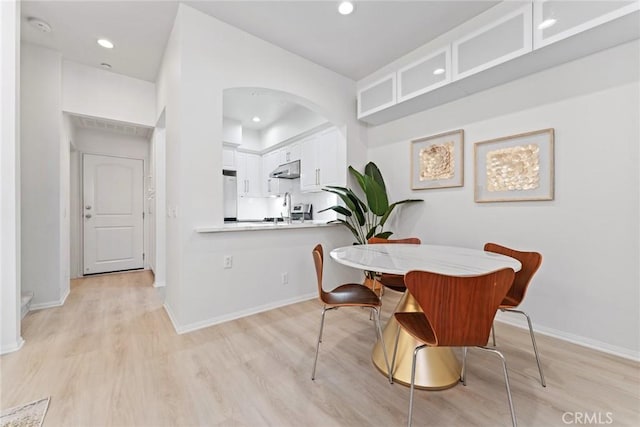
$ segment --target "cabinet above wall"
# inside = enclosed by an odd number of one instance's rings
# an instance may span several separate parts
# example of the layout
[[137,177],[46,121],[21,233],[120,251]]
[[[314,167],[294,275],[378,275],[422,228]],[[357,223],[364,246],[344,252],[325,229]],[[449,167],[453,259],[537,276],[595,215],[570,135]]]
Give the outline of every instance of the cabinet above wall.
[[[457,37],[452,41],[432,50],[421,58],[382,74],[377,78],[365,78],[358,85],[358,119],[373,125],[377,125],[432,108],[557,65],[574,60],[617,45],[640,38],[640,1],[586,1],[572,2],[547,0],[528,3],[523,7],[508,12],[477,28]],[[555,25],[546,28],[542,23],[555,18]]]

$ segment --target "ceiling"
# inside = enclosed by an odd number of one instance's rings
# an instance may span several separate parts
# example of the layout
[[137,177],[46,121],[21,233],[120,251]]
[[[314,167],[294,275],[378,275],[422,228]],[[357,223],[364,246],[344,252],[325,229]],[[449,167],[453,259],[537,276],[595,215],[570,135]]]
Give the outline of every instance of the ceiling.
[[[300,1],[184,1],[188,5],[354,80],[361,78],[498,3],[498,1],[357,1],[353,15],[343,16],[337,13],[337,1]],[[21,4],[22,14],[22,40],[61,51],[65,59],[96,67],[103,63],[111,64],[113,72],[154,82],[178,7],[177,0],[138,1],[37,1],[23,0]],[[26,22],[26,17],[35,17],[47,22],[54,30],[44,34]],[[102,36],[114,42],[116,48],[109,50],[99,47],[95,41]]]

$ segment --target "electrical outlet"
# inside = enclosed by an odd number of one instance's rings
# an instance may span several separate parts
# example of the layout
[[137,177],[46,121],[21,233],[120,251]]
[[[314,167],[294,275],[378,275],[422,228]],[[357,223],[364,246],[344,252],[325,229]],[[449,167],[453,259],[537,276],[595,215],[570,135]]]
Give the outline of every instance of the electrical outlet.
[[289,279],[288,278],[288,272],[284,272],[283,274],[282,272],[281,279],[282,285],[284,285],[288,284]]
[[225,269],[229,269],[232,268],[233,258],[233,257],[229,255],[225,255],[227,256],[224,256],[224,267]]

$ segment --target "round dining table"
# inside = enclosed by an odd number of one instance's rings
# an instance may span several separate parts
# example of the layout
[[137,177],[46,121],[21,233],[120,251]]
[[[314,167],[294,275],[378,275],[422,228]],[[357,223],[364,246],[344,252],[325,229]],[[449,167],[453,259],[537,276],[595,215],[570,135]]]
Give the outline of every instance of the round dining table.
[[[368,244],[336,248],[330,252],[331,258],[340,264],[367,271],[403,275],[412,270],[419,270],[454,276],[472,276],[481,275],[504,268],[511,268],[515,271],[520,271],[521,265],[519,261],[507,256],[481,250],[449,246],[404,244]],[[460,381],[461,365],[450,347],[429,347],[419,353],[416,368],[415,384],[417,388],[436,390],[450,388]],[[415,347],[422,344],[401,329],[398,342],[398,347],[395,366],[392,368],[394,381],[406,385],[410,384],[412,357]],[[392,315],[384,328],[383,336],[389,358],[393,355],[396,334],[399,325]],[[408,291],[405,291],[393,312],[409,312],[422,311],[417,302]],[[381,342],[377,341],[372,353],[373,363],[384,375],[388,375]]]

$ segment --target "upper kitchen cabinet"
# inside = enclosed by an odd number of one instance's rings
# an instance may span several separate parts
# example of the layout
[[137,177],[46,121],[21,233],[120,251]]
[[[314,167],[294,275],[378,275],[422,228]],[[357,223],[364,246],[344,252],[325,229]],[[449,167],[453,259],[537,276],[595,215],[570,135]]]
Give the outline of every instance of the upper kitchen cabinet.
[[330,185],[344,185],[345,178],[340,168],[340,144],[342,140],[342,136],[336,127],[332,127],[328,129],[306,138],[301,143],[301,171],[300,182],[302,191],[321,191],[323,187]]
[[435,89],[451,82],[451,48],[448,46],[402,68],[398,72],[398,102],[402,102]]
[[479,29],[452,43],[453,75],[454,80],[458,80],[468,76],[485,70],[530,52],[532,48],[532,4],[527,5]]
[[358,118],[361,118],[392,106],[396,103],[396,73],[394,72],[371,84],[363,88],[358,90],[357,97]]
[[262,167],[262,163],[261,156],[257,154],[242,152],[236,152],[237,172],[237,178],[238,196],[243,197],[261,197],[262,195],[261,173]]
[[301,144],[296,142],[288,145],[284,147],[280,150],[280,164],[295,161],[301,159]]
[[610,0],[573,2],[567,1],[544,0],[534,2],[533,16],[534,34],[534,48],[538,49],[566,38],[624,16],[639,10],[640,1],[620,1]]
[[229,147],[223,147],[222,156],[222,168],[226,170],[236,170],[236,149]]
[[266,196],[276,196],[291,191],[293,180],[289,179],[270,178],[270,173],[276,169],[280,165],[286,162],[282,160],[286,158],[286,148],[282,149],[273,151],[267,153],[262,156],[262,193]]
[[[482,14],[441,36],[434,43],[421,47],[422,59],[416,60],[416,53],[411,53],[358,82],[358,119],[372,125],[377,125],[426,110],[558,65],[640,38],[640,1],[619,1],[615,0],[587,1],[543,0],[528,3],[502,2]],[[397,96],[390,86],[397,77]],[[451,61],[450,67],[446,56],[449,48]],[[385,76],[382,80],[375,77]]]

